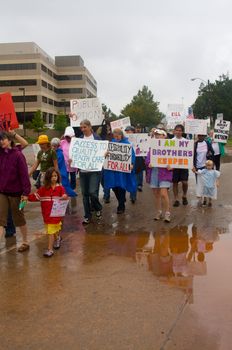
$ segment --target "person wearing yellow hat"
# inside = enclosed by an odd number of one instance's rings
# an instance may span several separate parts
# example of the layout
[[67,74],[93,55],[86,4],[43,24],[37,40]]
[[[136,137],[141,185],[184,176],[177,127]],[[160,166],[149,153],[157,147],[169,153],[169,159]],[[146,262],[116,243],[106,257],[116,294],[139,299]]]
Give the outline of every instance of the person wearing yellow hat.
[[30,177],[33,173],[38,167],[40,164],[40,181],[36,182],[40,184],[42,182],[44,174],[49,168],[54,167],[57,171],[58,169],[58,165],[56,152],[52,149],[47,135],[40,135],[37,142],[36,142],[40,147],[40,151],[38,152],[36,161],[31,168],[29,172]]

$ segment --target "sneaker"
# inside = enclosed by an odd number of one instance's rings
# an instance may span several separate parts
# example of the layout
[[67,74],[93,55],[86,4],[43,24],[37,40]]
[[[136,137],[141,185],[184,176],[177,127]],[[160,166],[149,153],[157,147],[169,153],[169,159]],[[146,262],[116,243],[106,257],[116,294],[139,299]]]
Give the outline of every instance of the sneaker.
[[182,204],[184,205],[188,205],[188,201],[186,197],[183,197],[182,200]]
[[142,192],[142,186],[138,186],[137,190],[140,192]]
[[102,214],[101,211],[96,211],[96,216],[99,220],[100,219],[102,218]]
[[171,216],[170,212],[165,212],[164,219],[165,222],[169,223],[171,220]]
[[54,254],[53,250],[46,250],[43,255],[45,257],[49,258],[53,256]]
[[207,206],[207,202],[204,198],[202,205],[202,207],[206,207]]
[[56,250],[60,248],[62,239],[59,235],[58,238],[54,241],[53,248]]
[[178,200],[176,200],[173,205],[173,207],[179,207],[180,203]]
[[82,222],[83,225],[88,225],[90,223],[90,219],[89,218],[85,218],[85,216]]
[[159,210],[154,218],[154,220],[158,221],[158,220],[162,219],[162,212],[160,209],[160,212]]
[[117,214],[123,214],[125,212],[125,208],[118,208],[117,210]]
[[136,200],[137,199],[132,198],[134,199],[131,199],[131,203],[134,204],[135,204]]
[[104,198],[104,203],[106,204],[110,203],[110,198]]

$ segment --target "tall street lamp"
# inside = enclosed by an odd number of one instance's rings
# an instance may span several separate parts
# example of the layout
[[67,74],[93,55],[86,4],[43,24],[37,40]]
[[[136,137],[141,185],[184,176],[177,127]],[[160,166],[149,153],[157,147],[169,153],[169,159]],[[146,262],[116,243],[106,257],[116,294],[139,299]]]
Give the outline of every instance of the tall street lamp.
[[19,88],[19,90],[23,92],[23,127],[24,132],[23,134],[25,138],[26,135],[26,128],[25,121],[26,123],[25,110],[25,88]]

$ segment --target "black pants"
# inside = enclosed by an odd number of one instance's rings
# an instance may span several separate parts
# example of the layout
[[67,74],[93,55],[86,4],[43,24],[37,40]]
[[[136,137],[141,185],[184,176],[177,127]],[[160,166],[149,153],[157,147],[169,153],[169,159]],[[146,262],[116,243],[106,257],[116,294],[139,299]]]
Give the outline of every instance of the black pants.
[[124,188],[119,187],[115,187],[112,189],[115,194],[116,197],[118,201],[118,210],[125,210],[126,194],[126,190],[122,189]]
[[221,154],[217,155],[214,155],[214,163],[217,171],[218,170],[219,172],[220,168],[220,162]]

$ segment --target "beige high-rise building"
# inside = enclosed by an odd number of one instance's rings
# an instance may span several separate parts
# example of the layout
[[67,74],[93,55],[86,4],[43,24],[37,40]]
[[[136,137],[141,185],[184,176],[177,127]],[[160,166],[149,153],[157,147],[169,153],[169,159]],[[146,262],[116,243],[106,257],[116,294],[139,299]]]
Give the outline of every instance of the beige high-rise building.
[[19,122],[23,124],[24,116],[24,100],[25,102],[25,120],[30,121],[37,110],[42,110],[43,117],[47,124],[53,124],[55,116],[60,112],[69,113],[70,99],[96,97],[97,95],[97,82],[85,66],[81,56],[56,56],[54,60],[36,44],[32,42],[23,42],[21,43],[0,43],[0,93],[6,92],[10,92],[13,98],[15,108]]

